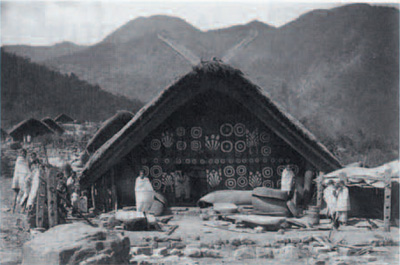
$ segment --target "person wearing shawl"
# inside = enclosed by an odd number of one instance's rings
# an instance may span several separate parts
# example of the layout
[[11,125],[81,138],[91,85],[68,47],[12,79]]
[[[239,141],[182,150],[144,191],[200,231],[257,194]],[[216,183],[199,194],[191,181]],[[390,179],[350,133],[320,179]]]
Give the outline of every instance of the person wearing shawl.
[[331,219],[332,223],[335,219],[336,209],[337,199],[336,188],[333,181],[331,180],[329,180],[327,184],[327,186],[324,190],[323,194],[323,198],[326,203],[327,207],[327,216]]
[[25,177],[23,194],[19,202],[22,209],[23,209],[23,213],[25,210],[26,205],[27,207],[27,201],[30,195],[32,189],[33,181],[33,180],[37,178],[38,174],[40,174],[39,169],[40,171],[40,162],[35,155],[35,159],[31,160],[30,165],[30,172],[31,172],[26,178]]
[[[28,210],[28,224],[29,222],[31,228],[36,227],[36,217],[37,197],[39,189],[40,181],[44,176],[45,169],[44,165],[41,164],[40,161],[33,162],[32,165],[31,184],[28,196],[26,201],[26,205]],[[48,221],[45,217],[44,224],[46,228],[48,225]],[[47,211],[47,206],[43,208]],[[47,214],[44,215],[47,216]]]
[[337,184],[337,199],[336,206],[337,218],[338,222],[342,225],[346,225],[348,220],[348,211],[350,211],[350,202],[349,191],[345,184],[344,180],[340,180]]
[[135,186],[135,195],[137,211],[140,212],[148,212],[150,209],[152,205],[154,197],[154,191],[151,183],[150,182],[149,178],[144,176],[144,172],[142,169],[139,173],[139,175],[136,179]]
[[29,164],[28,163],[27,156],[27,152],[25,149],[21,149],[21,150],[17,158],[15,165],[14,173],[12,181],[12,190],[14,190],[13,210],[13,214],[15,212],[15,208],[17,204],[21,198],[23,193],[25,180],[30,174]]

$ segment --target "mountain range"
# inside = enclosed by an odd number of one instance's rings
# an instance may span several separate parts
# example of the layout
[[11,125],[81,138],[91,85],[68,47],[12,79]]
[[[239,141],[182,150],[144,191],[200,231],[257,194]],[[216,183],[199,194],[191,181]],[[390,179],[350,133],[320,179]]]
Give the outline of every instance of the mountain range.
[[[128,22],[95,45],[81,46],[67,43],[46,47],[22,46],[4,46],[6,51],[16,53],[63,73],[71,73],[112,93],[147,102],[169,84],[190,70],[193,64],[186,57],[194,57],[204,60],[229,57],[228,63],[242,70],[250,79],[268,92],[273,100],[302,122],[328,146],[332,143],[336,147],[330,149],[353,148],[360,151],[385,148],[390,158],[398,156],[399,112],[399,10],[392,7],[373,6],[366,4],[353,4],[326,10],[314,10],[281,27],[277,28],[258,21],[217,30],[201,31],[180,18],[164,16],[141,17]],[[251,35],[256,36],[238,48],[233,48]],[[181,52],[177,52],[163,38],[174,44]]]
[[67,75],[50,70],[45,66],[30,62],[28,59],[5,52],[2,48],[1,53],[1,125],[2,129],[9,129],[20,121],[33,117],[39,119],[46,117],[55,117],[61,113],[65,113],[77,120],[82,121],[102,121],[115,114],[116,111],[125,109],[135,112],[143,105],[136,100],[130,100],[124,97],[112,94],[103,90],[98,86],[93,85],[81,80],[74,74]]

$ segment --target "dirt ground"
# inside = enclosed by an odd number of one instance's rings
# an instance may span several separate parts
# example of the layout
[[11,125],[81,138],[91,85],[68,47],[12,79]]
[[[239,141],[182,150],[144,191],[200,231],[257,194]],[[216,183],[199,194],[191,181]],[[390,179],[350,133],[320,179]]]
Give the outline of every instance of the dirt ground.
[[[179,228],[170,236],[182,238],[182,242],[187,246],[200,243],[207,244],[212,244],[219,240],[228,240],[231,242],[236,239],[247,239],[255,241],[255,245],[250,246],[250,248],[262,247],[281,239],[294,238],[301,238],[312,235],[323,235],[328,236],[331,231],[311,231],[287,230],[283,233],[273,232],[266,232],[257,234],[251,233],[242,233],[222,230],[217,228],[207,227],[206,224],[212,224],[216,221],[204,221],[195,213],[199,210],[189,208],[187,211],[183,211],[175,214],[173,219],[167,224],[172,225],[179,225]],[[0,178],[1,195],[0,230],[0,264],[20,264],[22,260],[22,247],[23,243],[29,240],[30,236],[27,230],[25,215],[21,214],[12,214],[10,210],[12,203],[13,193],[10,189],[11,183],[11,179],[7,178]],[[177,259],[166,259],[166,264],[295,264],[315,264],[316,260],[311,257],[304,257],[300,259],[293,259],[289,257],[286,259],[255,259],[235,260],[234,255],[235,247],[228,245],[217,249],[221,252],[223,258],[198,258],[174,257]],[[378,237],[389,236],[395,241],[399,241],[399,229],[393,226],[390,233],[384,233],[382,228],[371,230],[348,226],[331,233],[330,237],[333,241],[343,239],[349,244],[354,244],[367,241]],[[366,260],[363,256],[356,257],[337,256],[348,263],[325,263],[328,264],[399,264],[399,247],[385,247],[385,251],[380,253],[373,253],[368,256],[376,257],[370,259],[371,261]],[[162,232],[155,232],[151,231],[141,232],[132,232],[124,231],[125,235],[129,236],[132,246],[139,245],[144,242],[149,238],[165,236]],[[149,257],[149,261],[162,263],[165,260],[155,259]]]

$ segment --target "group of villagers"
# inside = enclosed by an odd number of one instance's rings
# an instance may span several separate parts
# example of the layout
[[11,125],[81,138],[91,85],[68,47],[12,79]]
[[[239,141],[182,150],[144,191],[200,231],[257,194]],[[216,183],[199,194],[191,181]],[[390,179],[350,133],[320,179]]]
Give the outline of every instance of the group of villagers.
[[[22,213],[28,213],[28,221],[31,227],[36,227],[36,208],[39,186],[41,181],[46,183],[46,171],[49,166],[44,163],[35,152],[28,153],[27,149],[21,149],[16,160],[12,183],[12,188],[14,192],[14,196],[12,209],[13,213],[19,208]],[[65,164],[57,175],[57,187],[55,192],[57,193],[57,200],[59,223],[63,223],[69,210],[73,214],[77,211],[79,200],[81,193],[79,182],[79,180],[69,164]]]

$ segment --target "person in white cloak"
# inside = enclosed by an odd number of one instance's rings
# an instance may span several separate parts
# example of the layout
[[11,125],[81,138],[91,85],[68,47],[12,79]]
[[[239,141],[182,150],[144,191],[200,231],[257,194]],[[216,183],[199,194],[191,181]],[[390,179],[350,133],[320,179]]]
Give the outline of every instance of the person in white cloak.
[[[33,185],[38,185],[38,182],[32,183],[34,182],[33,180],[39,179],[40,171],[40,165],[41,167],[40,161],[37,159],[31,163],[30,168],[30,173],[25,179],[23,193],[19,201],[22,211],[24,212],[27,205],[27,201],[32,191],[32,187]],[[38,187],[34,186],[34,189]]]
[[26,178],[29,176],[31,172],[30,173],[29,165],[27,157],[27,152],[25,149],[21,149],[21,150],[17,158],[15,165],[14,173],[12,181],[12,190],[14,190],[13,210],[13,214],[15,212],[15,208],[17,204],[20,200],[24,191],[24,186]]
[[136,178],[135,187],[135,196],[136,202],[137,212],[148,212],[150,209],[152,205],[154,198],[154,191],[151,183],[150,182],[149,178],[144,176],[144,172],[145,171],[141,170],[138,177]]
[[327,186],[324,190],[323,194],[323,198],[326,203],[327,207],[327,216],[332,220],[330,221],[334,221],[336,212],[337,196],[336,192],[337,194],[336,188],[333,181],[331,180],[329,180],[327,184]]
[[340,180],[337,184],[337,201],[336,206],[337,218],[338,222],[342,225],[346,225],[348,220],[348,213],[350,210],[350,202],[349,191],[345,184],[344,180]]

